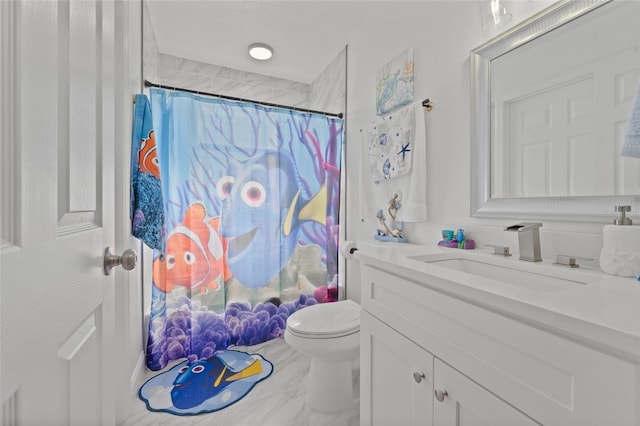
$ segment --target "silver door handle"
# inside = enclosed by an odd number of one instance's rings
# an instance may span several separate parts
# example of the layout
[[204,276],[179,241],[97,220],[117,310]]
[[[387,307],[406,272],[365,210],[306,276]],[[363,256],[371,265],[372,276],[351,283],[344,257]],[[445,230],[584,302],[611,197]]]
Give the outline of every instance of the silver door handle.
[[420,372],[413,372],[413,377],[415,382],[417,383],[421,383],[424,378],[426,377],[424,373]]
[[435,397],[439,402],[443,402],[448,395],[448,394],[446,390],[442,390],[436,389],[434,392]]
[[125,270],[132,270],[136,266],[137,260],[137,254],[134,250],[130,249],[125,250],[121,256],[114,254],[112,247],[107,247],[104,254],[103,269],[105,275],[110,275],[112,269],[120,264]]

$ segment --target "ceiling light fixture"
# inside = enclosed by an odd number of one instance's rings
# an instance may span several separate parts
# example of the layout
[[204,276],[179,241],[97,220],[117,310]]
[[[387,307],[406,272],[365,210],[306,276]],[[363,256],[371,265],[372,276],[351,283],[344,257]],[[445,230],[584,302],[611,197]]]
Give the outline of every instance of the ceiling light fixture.
[[512,15],[508,10],[504,0],[484,0],[481,4],[482,12],[482,28],[484,30],[490,27],[497,28],[504,26],[512,19]]
[[265,44],[261,43],[254,43],[249,46],[249,55],[254,59],[263,61],[271,58],[273,54],[273,49],[269,46]]

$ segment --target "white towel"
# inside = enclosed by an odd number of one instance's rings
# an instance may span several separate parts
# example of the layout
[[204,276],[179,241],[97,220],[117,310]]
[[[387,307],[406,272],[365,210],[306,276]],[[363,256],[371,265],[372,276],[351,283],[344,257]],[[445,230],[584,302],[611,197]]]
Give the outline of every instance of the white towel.
[[374,181],[382,179],[391,179],[409,173],[412,165],[414,139],[415,135],[415,108],[409,106],[387,115],[379,117],[369,128],[363,130],[368,147],[370,173]]
[[[361,190],[361,217],[368,217],[375,219],[376,212],[380,209],[386,210],[390,201],[396,193],[401,194],[400,207],[396,220],[408,222],[418,222],[427,220],[427,171],[426,167],[427,161],[427,152],[425,118],[425,112],[420,102],[415,102],[402,109],[412,109],[415,113],[415,125],[413,129],[411,154],[412,158],[412,165],[409,173],[389,179],[374,178],[369,163],[368,133],[365,129],[361,132],[363,138],[362,145]],[[399,110],[392,114],[400,114]]]
[[622,148],[621,155],[623,156],[640,158],[640,84],[637,89],[636,95],[631,112],[624,143]]

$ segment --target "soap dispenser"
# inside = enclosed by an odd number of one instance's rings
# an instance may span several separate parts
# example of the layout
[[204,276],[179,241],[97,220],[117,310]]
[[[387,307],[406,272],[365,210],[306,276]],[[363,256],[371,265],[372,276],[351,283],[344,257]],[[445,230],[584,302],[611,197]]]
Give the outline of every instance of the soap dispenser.
[[603,229],[603,247],[601,251],[600,262],[601,269],[606,273],[613,275],[632,277],[637,277],[640,273],[640,226],[632,226],[632,220],[625,215],[631,210],[631,206],[616,206],[614,210],[620,215],[615,218],[612,225],[605,225]]

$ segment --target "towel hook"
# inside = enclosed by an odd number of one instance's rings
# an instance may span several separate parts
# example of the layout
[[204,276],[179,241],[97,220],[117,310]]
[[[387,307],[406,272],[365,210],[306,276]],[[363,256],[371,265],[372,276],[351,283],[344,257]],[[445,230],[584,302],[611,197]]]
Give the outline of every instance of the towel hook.
[[422,104],[423,108],[427,111],[431,111],[433,107],[433,104],[428,98],[424,100],[423,99]]

